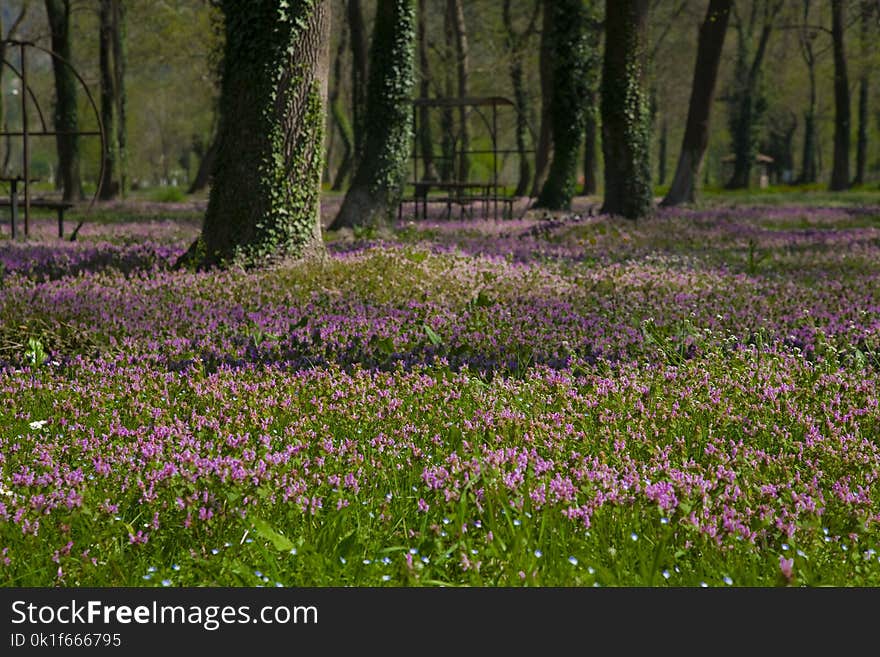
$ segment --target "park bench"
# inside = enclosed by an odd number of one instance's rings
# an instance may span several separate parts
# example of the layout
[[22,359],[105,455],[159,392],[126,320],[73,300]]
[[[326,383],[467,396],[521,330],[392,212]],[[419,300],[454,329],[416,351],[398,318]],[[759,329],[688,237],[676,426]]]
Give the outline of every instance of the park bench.
[[[75,205],[71,202],[62,201],[51,199],[40,198],[30,199],[30,208],[35,208],[55,210],[57,215],[58,234],[59,238],[63,238],[64,234],[63,224],[64,220],[64,212]],[[14,215],[10,215],[9,223],[10,221],[11,232],[13,237],[17,237],[17,224],[18,217]],[[12,205],[12,199],[0,198],[0,208],[10,208]],[[17,204],[17,215],[23,211],[24,203],[20,198]]]

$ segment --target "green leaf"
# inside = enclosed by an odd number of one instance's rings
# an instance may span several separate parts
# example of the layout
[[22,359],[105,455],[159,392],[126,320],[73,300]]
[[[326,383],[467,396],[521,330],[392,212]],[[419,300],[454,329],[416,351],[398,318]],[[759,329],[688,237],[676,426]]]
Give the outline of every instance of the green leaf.
[[423,326],[425,332],[429,340],[433,345],[438,346],[442,344],[442,339],[426,322]]
[[275,530],[265,520],[259,519],[254,519],[254,527],[257,534],[264,539],[269,541],[275,549],[281,552],[288,552],[295,547],[294,543],[286,537]]

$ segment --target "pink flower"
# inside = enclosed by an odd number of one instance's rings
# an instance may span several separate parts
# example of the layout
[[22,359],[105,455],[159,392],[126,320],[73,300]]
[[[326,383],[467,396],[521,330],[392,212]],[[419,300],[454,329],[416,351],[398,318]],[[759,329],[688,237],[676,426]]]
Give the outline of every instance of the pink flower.
[[786,579],[788,581],[792,580],[793,574],[794,558],[785,559],[781,554],[780,556],[779,561],[779,566],[782,574]]

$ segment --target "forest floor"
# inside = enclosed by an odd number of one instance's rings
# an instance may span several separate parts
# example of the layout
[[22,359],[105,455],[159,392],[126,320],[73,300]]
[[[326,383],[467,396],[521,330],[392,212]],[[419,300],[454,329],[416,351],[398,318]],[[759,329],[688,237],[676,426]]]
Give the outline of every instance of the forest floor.
[[57,240],[51,216],[34,219],[31,240],[0,239],[0,586],[391,585],[679,586],[880,585],[880,195],[861,194],[793,203],[722,199],[632,222],[580,211],[548,218],[405,220],[386,234],[327,235],[329,258],[256,271],[175,272],[170,267],[197,234],[203,205],[127,205],[97,207],[74,242]]

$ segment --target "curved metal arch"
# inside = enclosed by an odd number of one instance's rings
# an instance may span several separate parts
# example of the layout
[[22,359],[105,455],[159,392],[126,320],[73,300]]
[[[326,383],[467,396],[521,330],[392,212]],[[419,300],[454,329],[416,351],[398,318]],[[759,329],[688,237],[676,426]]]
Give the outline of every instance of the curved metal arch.
[[[70,61],[52,50],[39,45],[33,42],[10,39],[5,39],[0,42],[10,45],[17,46],[23,49],[30,47],[42,52],[57,60],[68,67],[77,80],[84,91],[94,113],[97,122],[99,135],[101,141],[100,154],[101,152],[99,175],[94,195],[86,209],[86,216],[92,210],[100,194],[105,171],[105,161],[104,154],[106,150],[106,138],[103,124],[98,107],[85,81]],[[71,241],[75,240],[77,234],[84,223],[83,218],[71,234]],[[29,185],[27,172],[25,172],[25,179],[24,183],[26,192]],[[80,135],[82,131],[77,131],[70,134]],[[22,71],[22,77],[27,72]]]

